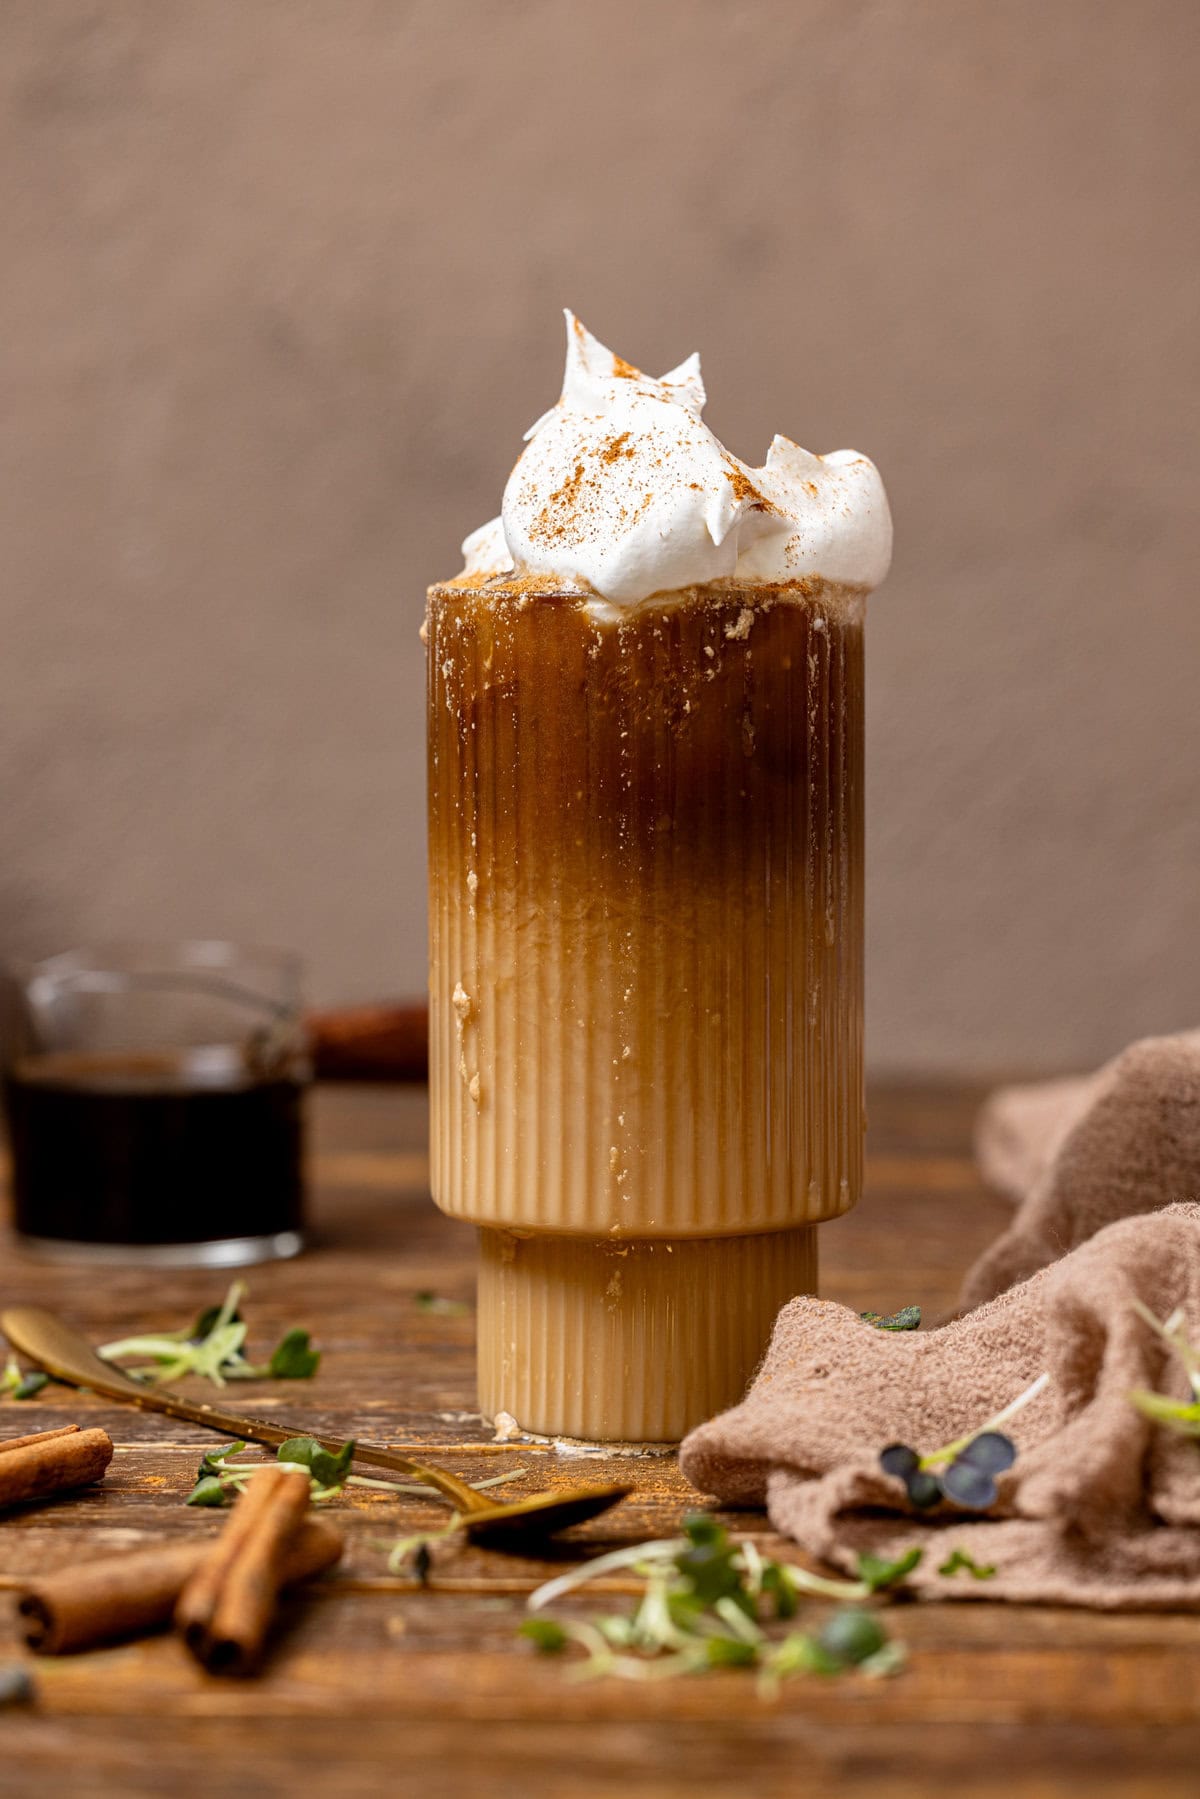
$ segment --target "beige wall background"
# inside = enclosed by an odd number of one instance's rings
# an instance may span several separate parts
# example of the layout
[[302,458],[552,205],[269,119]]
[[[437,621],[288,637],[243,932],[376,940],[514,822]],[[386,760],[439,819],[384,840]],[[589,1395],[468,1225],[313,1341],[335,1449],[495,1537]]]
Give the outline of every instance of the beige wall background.
[[625,356],[655,371],[703,349],[713,429],[744,457],[759,458],[776,428],[819,450],[851,444],[881,463],[897,515],[896,570],[872,609],[870,730],[870,1040],[876,1068],[975,1070],[1088,1062],[1138,1033],[1200,1022],[1200,608],[1197,588],[1200,7],[1192,0],[671,0],[413,0],[6,0],[0,12],[0,781],[0,954],[39,954],[100,933],[204,933],[282,941],[306,952],[317,999],[351,999],[424,985],[421,607],[424,583],[457,567],[458,539],[493,512],[523,429],[558,395],[563,302]]

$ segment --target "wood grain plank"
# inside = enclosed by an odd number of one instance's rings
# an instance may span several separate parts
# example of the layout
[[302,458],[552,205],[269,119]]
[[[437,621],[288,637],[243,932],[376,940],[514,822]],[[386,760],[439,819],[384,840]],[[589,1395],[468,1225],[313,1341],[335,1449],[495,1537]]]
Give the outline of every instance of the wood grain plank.
[[[268,1345],[292,1323],[311,1328],[325,1355],[317,1381],[234,1388],[233,1398],[305,1429],[439,1447],[446,1464],[473,1478],[523,1466],[513,1496],[565,1477],[632,1478],[635,1496],[541,1557],[497,1556],[465,1544],[439,1551],[428,1588],[387,1570],[387,1544],[444,1516],[435,1502],[358,1489],[336,1507],[349,1539],[344,1567],[305,1598],[290,1601],[266,1676],[248,1685],[209,1680],[165,1637],[35,1666],[37,1708],[6,1717],[0,1791],[187,1792],[197,1769],[224,1794],[290,1792],[316,1772],[337,1793],[405,1792],[669,1794],[706,1789],[795,1792],[797,1778],[834,1794],[926,1795],[944,1785],[982,1794],[1193,1793],[1199,1741],[1200,1625],[1186,1617],[1097,1617],[1061,1609],[939,1605],[897,1607],[893,1622],[913,1648],[910,1668],[895,1682],[795,1682],[769,1705],[737,1674],[647,1688],[576,1682],[515,1638],[526,1593],[582,1550],[669,1533],[699,1500],[671,1459],[563,1459],[549,1445],[495,1445],[473,1398],[473,1233],[440,1217],[427,1198],[423,1098],[410,1090],[352,1088],[318,1094],[312,1139],[314,1249],[299,1261],[249,1271],[251,1345]],[[858,1309],[920,1303],[928,1320],[953,1309],[963,1270],[1010,1216],[1007,1204],[982,1192],[968,1153],[977,1090],[890,1086],[873,1096],[867,1197],[854,1214],[822,1229],[822,1291]],[[209,1434],[52,1386],[30,1403],[0,1402],[0,1428],[12,1434],[77,1419],[109,1428],[118,1449],[103,1487],[9,1514],[0,1524],[0,1589],[32,1573],[140,1542],[212,1533],[220,1520],[182,1504]],[[54,1304],[99,1340],[149,1325],[176,1326],[217,1296],[221,1281],[200,1273],[104,1272],[35,1262],[4,1243],[4,1297]],[[798,1556],[757,1514],[721,1514],[769,1552]],[[424,1312],[415,1298],[424,1289],[464,1303],[462,1315]],[[630,1583],[614,1580],[592,1604],[617,1605]],[[0,1653],[20,1654],[0,1603]]]

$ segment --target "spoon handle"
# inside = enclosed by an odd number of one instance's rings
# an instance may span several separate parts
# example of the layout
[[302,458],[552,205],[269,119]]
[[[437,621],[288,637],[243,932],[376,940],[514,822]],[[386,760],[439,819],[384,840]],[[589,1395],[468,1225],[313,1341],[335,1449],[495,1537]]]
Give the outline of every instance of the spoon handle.
[[[334,1455],[342,1446],[337,1439],[315,1434],[297,1425],[285,1426],[231,1413],[202,1402],[193,1402],[171,1391],[151,1388],[143,1395],[119,1395],[145,1410],[152,1410],[238,1438],[277,1447],[294,1436],[308,1436]],[[355,1441],[353,1463],[376,1467],[425,1481],[452,1501],[459,1511],[492,1510],[495,1501],[475,1491],[449,1471],[413,1460],[384,1446]]]
[[[37,1307],[17,1306],[0,1313],[0,1327],[11,1346],[54,1376],[76,1386],[83,1386],[114,1400],[214,1430],[219,1433],[276,1447],[293,1437],[309,1436],[334,1455],[343,1446],[334,1438],[317,1435],[298,1425],[282,1425],[230,1412],[162,1388],[141,1385],[101,1360],[87,1343],[53,1314]],[[494,1502],[445,1469],[413,1460],[385,1446],[356,1442],[353,1463],[377,1467],[426,1481],[454,1503],[459,1512],[494,1510]]]

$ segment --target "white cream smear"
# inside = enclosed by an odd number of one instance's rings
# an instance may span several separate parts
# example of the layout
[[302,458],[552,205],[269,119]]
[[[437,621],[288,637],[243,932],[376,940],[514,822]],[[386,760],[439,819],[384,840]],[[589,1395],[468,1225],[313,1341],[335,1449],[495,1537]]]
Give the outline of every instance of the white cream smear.
[[817,456],[776,435],[762,467],[744,465],[722,446],[700,418],[706,397],[696,354],[656,381],[611,353],[567,311],[567,355],[562,397],[531,429],[504,491],[501,515],[465,539],[465,576],[543,575],[588,590],[615,605],[630,605],[659,593],[732,577],[766,585],[812,576],[871,590],[885,578],[892,555],[892,522],[881,478],[870,460],[848,449]]

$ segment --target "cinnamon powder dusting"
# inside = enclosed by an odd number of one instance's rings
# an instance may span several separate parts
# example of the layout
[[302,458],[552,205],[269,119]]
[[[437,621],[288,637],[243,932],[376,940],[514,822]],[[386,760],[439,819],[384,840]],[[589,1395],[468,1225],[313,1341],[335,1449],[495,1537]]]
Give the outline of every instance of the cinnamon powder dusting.
[[735,498],[739,501],[748,501],[752,510],[767,512],[774,512],[778,509],[758,489],[739,466],[727,463],[723,471],[733,487]]
[[642,379],[641,371],[614,353],[613,358],[613,373],[616,377],[634,380]]
[[578,460],[571,475],[552,493],[541,511],[531,532],[531,536],[550,538],[562,538],[567,534],[571,520],[571,515],[578,505],[580,491],[585,479],[585,464]]
[[599,450],[599,460],[606,465],[610,465],[621,457],[632,457],[635,453],[633,449],[627,446],[632,433],[627,430],[611,440]]

